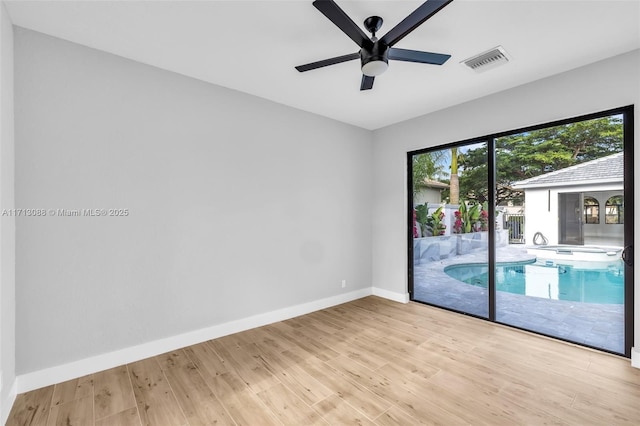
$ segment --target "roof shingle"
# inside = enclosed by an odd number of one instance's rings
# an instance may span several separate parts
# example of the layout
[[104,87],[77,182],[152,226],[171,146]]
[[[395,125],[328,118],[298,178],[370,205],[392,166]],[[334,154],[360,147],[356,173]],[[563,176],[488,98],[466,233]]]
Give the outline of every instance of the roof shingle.
[[596,183],[604,181],[618,181],[622,182],[624,177],[624,172],[623,151],[615,154],[586,162],[517,182],[514,182],[513,187],[520,189],[547,186],[557,186],[560,184],[565,184],[569,185],[577,183]]

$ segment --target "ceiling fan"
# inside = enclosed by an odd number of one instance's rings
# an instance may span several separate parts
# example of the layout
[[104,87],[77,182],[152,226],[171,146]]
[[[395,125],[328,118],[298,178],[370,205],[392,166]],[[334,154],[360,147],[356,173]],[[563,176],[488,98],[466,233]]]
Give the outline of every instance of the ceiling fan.
[[299,72],[303,72],[356,59],[361,59],[362,78],[360,90],[367,90],[372,89],[375,77],[383,73],[388,67],[388,59],[438,65],[443,65],[452,55],[395,48],[393,46],[453,0],[428,0],[388,32],[380,40],[376,36],[376,32],[382,27],[383,19],[378,16],[371,16],[365,19],[364,24],[365,28],[372,34],[371,38],[366,35],[333,0],[314,0],[313,5],[357,44],[361,48],[359,52],[327,59],[295,67]]

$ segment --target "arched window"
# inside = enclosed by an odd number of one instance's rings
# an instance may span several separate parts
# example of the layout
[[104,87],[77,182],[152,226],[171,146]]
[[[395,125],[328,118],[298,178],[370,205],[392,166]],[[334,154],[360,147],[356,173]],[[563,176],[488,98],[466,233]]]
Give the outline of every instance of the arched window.
[[584,196],[584,224],[599,224],[599,203],[594,197]]
[[605,208],[605,224],[624,224],[624,199],[622,195],[617,195],[612,197],[607,200]]

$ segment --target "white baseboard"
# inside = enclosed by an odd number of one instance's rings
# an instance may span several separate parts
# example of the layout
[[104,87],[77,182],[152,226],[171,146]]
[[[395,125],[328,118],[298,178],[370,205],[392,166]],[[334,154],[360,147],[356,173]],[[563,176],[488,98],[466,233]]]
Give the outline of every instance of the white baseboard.
[[639,368],[640,368],[640,348],[636,349],[634,346],[631,351],[631,363],[632,367]]
[[410,299],[408,293],[398,293],[383,289],[375,287],[373,287],[372,292],[373,295],[385,298],[394,301],[401,303],[408,303]]
[[4,400],[0,401],[0,424],[6,424],[9,415],[12,407],[15,401],[17,394],[17,379],[13,381],[13,382],[9,392],[7,396]]
[[[87,358],[81,360],[20,375],[16,379],[18,392],[21,393],[69,380],[154,356],[174,350],[220,337],[295,317],[368,296],[372,294],[372,288],[370,287],[318,300],[277,310],[182,334]],[[390,297],[380,294],[381,297]],[[386,292],[392,295],[396,293]]]

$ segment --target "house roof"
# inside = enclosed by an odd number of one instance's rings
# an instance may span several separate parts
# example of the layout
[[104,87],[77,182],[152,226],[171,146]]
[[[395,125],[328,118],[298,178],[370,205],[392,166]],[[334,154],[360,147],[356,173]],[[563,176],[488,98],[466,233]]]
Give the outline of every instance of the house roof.
[[596,183],[622,183],[624,178],[623,152],[622,152],[579,164],[521,181],[515,182],[512,186],[517,189],[522,189],[540,187],[559,186],[592,185]]
[[449,185],[445,183],[425,178],[422,184],[420,184],[426,187],[440,189],[444,189],[449,188]]

